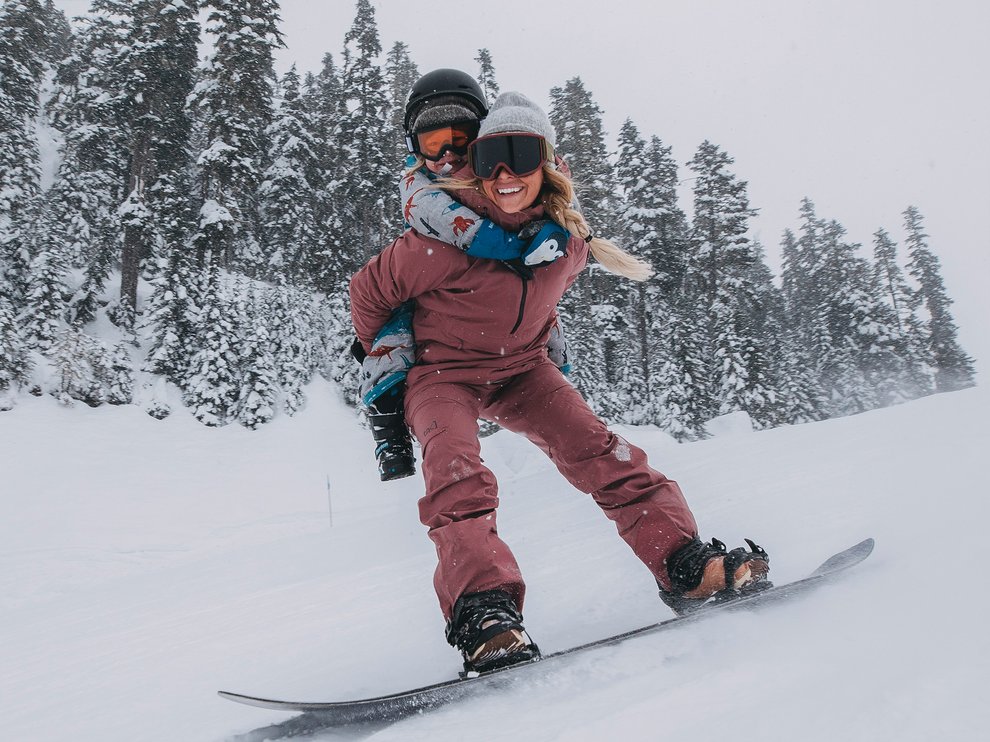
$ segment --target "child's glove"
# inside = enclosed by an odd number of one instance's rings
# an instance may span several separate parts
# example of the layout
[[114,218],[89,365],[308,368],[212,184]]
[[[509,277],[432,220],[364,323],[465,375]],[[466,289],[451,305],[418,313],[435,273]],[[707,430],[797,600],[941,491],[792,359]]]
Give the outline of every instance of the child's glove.
[[509,261],[521,259],[525,265],[532,266],[548,264],[560,257],[566,255],[566,244],[569,237],[568,232],[554,222],[547,220],[539,220],[526,225],[517,235],[506,231],[488,219],[481,221],[480,226],[466,252],[473,257]]
[[566,246],[570,236],[568,232],[553,221],[547,220],[538,220],[523,227],[518,234],[519,239],[526,241],[526,246],[522,253],[522,258],[525,265],[532,266],[549,264],[566,255]]

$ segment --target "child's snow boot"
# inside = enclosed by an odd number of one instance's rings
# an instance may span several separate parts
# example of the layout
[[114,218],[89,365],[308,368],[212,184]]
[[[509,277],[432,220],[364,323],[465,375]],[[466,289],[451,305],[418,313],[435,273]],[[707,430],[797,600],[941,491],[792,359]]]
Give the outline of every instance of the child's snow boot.
[[749,539],[745,539],[749,548],[740,547],[727,552],[725,544],[713,538],[710,544],[696,539],[679,549],[667,559],[667,568],[673,588],[672,592],[660,587],[660,598],[678,614],[690,613],[712,599],[719,602],[768,588],[773,585],[767,579],[769,568],[769,558],[766,551]]
[[376,445],[375,450],[381,481],[388,481],[413,475],[416,471],[410,432],[405,422],[404,409],[405,383],[394,386],[374,400],[367,408],[367,417]]
[[416,470],[411,437],[402,412],[379,413],[369,409],[367,416],[376,445],[375,451],[381,481],[388,481],[414,475]]
[[539,658],[540,654],[538,647],[531,641],[522,624],[523,618],[512,599],[506,592],[499,589],[462,595],[455,604],[451,620],[448,624],[446,634],[448,642],[462,651],[465,673],[480,673]]

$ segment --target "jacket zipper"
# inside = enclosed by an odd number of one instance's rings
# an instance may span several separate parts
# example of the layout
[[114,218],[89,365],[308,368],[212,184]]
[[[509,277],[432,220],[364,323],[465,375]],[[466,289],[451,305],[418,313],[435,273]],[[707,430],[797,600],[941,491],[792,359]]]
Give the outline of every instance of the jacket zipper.
[[533,272],[528,266],[522,265],[517,265],[505,261],[501,262],[511,271],[516,274],[523,283],[523,287],[522,294],[519,298],[519,313],[516,318],[516,322],[509,331],[509,335],[515,335],[519,327],[522,323],[523,314],[526,310],[526,296],[529,292],[529,281],[533,276]]
[[510,331],[510,334],[514,334],[519,327],[523,319],[528,290],[528,278],[522,274],[518,274],[522,282],[522,288],[519,307],[518,315],[515,323]]

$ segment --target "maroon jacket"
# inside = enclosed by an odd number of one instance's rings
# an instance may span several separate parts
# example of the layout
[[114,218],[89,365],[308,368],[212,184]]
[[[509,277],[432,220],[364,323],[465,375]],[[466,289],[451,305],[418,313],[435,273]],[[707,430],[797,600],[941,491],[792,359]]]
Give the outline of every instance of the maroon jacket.
[[[417,348],[416,365],[407,375],[410,386],[429,375],[441,381],[472,383],[498,382],[530,369],[546,358],[546,345],[559,300],[587,263],[588,247],[585,241],[573,235],[567,244],[567,255],[547,265],[519,273],[500,261],[472,258],[458,248],[409,230],[355,274],[350,283],[352,322],[365,351],[369,351],[376,334],[389,318],[392,310],[411,299],[415,299],[413,329]],[[516,231],[527,223],[545,216],[542,204],[512,215],[500,210],[478,191],[464,190],[453,193],[460,202],[509,231]]]

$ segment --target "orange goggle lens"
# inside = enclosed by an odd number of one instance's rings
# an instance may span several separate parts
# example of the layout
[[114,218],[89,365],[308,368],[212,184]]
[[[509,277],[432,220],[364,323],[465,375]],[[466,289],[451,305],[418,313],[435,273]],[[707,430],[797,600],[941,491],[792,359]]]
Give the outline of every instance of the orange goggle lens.
[[466,155],[469,144],[477,137],[480,124],[476,121],[455,123],[416,133],[414,137],[417,152],[427,159],[432,160],[439,160],[446,152],[451,151],[459,155]]

